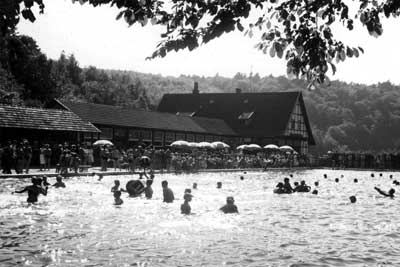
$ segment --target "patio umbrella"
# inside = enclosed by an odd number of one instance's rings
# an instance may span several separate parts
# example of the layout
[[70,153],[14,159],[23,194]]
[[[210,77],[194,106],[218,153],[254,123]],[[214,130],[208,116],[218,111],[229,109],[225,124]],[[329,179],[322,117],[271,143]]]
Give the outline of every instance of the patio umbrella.
[[113,143],[111,141],[107,140],[98,140],[92,144],[95,146],[102,146],[106,145],[113,146]]
[[200,142],[199,144],[198,142],[198,147],[201,148],[213,148],[212,144],[208,142]]
[[264,146],[264,149],[273,150],[279,150],[279,147],[277,145],[271,144],[267,144],[269,145]]
[[248,146],[246,145],[241,145],[236,148],[238,150],[243,150]]
[[295,150],[290,146],[287,145],[279,147],[279,150],[283,151],[287,151],[291,152]]
[[199,144],[194,142],[190,142],[188,143],[189,147],[194,148],[198,148],[199,146]]
[[259,145],[255,144],[252,144],[248,145],[244,148],[247,150],[260,150],[261,148]]
[[229,148],[230,146],[222,142],[219,141],[211,143],[212,147],[216,149],[220,149]]
[[190,146],[188,142],[183,140],[177,140],[179,141],[175,141],[169,146],[182,148],[184,147],[188,147]]

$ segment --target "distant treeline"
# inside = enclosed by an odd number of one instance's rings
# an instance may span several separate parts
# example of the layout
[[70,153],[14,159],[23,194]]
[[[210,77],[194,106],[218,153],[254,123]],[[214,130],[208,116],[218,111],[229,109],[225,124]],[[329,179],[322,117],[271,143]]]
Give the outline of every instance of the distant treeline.
[[245,92],[261,92],[303,90],[308,113],[317,145],[314,151],[321,153],[330,150],[340,152],[396,152],[400,151],[400,86],[385,82],[370,86],[359,84],[332,81],[328,87],[320,88],[311,91],[307,90],[308,85],[306,81],[272,76],[260,77],[258,73],[249,75],[238,73],[232,78],[221,77],[217,74],[213,77],[189,76],[172,77],[128,71],[112,70],[101,70],[94,67],[81,68],[73,55],[61,54],[58,60],[50,60],[42,53],[31,37],[14,35],[0,40],[0,102],[18,105],[43,106],[54,97],[70,101],[106,104],[143,109],[155,109],[163,94],[168,93],[187,93],[192,91],[194,80],[200,84],[200,92],[234,92],[235,88],[240,88]]

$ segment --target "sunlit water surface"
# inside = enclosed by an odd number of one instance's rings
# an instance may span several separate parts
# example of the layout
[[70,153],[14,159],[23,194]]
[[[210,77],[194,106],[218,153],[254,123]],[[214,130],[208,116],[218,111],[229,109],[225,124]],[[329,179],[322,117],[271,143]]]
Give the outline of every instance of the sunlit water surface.
[[[0,266],[223,266],[400,266],[400,219],[398,201],[379,197],[373,189],[376,185],[388,190],[392,185],[388,172],[382,177],[370,178],[370,172],[311,170],[293,173],[292,182],[304,179],[310,185],[319,180],[319,195],[300,193],[289,195],[277,195],[272,193],[275,184],[291,173],[286,172],[244,173],[212,173],[176,175],[168,174],[156,176],[153,199],[133,198],[123,195],[124,204],[119,207],[113,206],[113,195],[109,192],[114,180],[118,178],[123,186],[132,176],[109,176],[100,181],[95,177],[85,177],[66,179],[67,189],[50,189],[47,197],[40,196],[39,204],[33,206],[26,204],[26,195],[11,195],[12,191],[28,184],[29,180],[8,179],[0,181]],[[186,216],[179,214],[184,188],[190,188],[193,182],[198,182],[198,189],[192,191],[194,197],[191,205],[194,215]],[[235,197],[240,214],[226,215],[218,211],[230,194]],[[177,200],[172,204],[162,203],[162,192],[160,184],[162,180],[168,180]],[[357,204],[349,204],[349,195],[357,195]],[[223,189],[216,189],[216,181],[222,181]],[[343,178],[336,184],[333,179],[343,174]],[[394,173],[394,179],[400,179],[400,173]],[[328,179],[323,178],[324,173],[328,173]],[[358,178],[359,183],[354,183],[353,178]],[[244,174],[244,181],[238,178]]]

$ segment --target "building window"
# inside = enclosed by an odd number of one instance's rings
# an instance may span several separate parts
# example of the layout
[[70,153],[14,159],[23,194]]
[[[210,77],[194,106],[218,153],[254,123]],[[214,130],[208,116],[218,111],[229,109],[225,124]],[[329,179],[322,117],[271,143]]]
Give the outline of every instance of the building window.
[[163,140],[164,135],[163,132],[159,131],[155,131],[154,134],[154,141],[157,142],[162,142]]
[[140,131],[138,130],[129,130],[129,141],[139,141],[140,137]]
[[152,135],[150,130],[142,130],[141,133],[141,139],[144,141],[151,141],[152,139]]
[[168,144],[173,143],[171,142],[175,141],[175,133],[171,132],[166,132],[165,135],[165,143]]
[[190,142],[194,142],[195,140],[195,136],[192,134],[186,134],[186,141]]
[[185,139],[185,134],[183,133],[176,133],[176,140],[185,140],[186,138]]
[[198,135],[198,134],[194,137],[196,138],[196,142],[203,142],[204,140],[204,136],[202,135]]

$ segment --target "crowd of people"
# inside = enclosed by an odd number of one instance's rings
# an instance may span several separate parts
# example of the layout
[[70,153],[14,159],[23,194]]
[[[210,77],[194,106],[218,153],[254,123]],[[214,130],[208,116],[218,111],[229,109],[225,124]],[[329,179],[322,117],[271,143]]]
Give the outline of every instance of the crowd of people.
[[62,144],[40,144],[36,141],[32,143],[25,139],[19,142],[15,141],[9,141],[4,144],[0,144],[0,165],[3,174],[11,174],[15,169],[15,174],[28,173],[32,165],[40,171],[48,171],[54,167],[59,174],[82,171],[94,166],[100,166],[102,171],[106,171],[111,168],[115,171],[119,170],[134,171],[139,168],[139,159],[143,156],[147,156],[152,159],[151,169],[172,171],[176,173],[193,172],[205,169],[269,168],[286,167],[321,167],[344,168],[400,169],[400,155],[390,154],[348,154],[330,153],[318,158],[308,155],[278,151],[250,151],[223,149],[178,149],[171,147],[158,147],[139,145],[129,148],[122,148],[110,145],[94,146],[90,143],[70,144],[66,142]]
[[20,142],[14,141],[9,141],[4,145],[0,145],[0,164],[3,174],[11,174],[14,169],[16,174],[24,173],[28,173],[32,166],[38,167],[40,171],[47,171],[54,167],[58,173],[64,174],[70,172],[77,172],[91,166],[100,166],[102,171],[107,171],[107,169],[134,171],[139,168],[139,160],[143,155],[152,158],[151,169],[174,171],[175,173],[183,172],[193,172],[202,169],[224,169],[247,168],[292,167],[304,166],[308,163],[306,156],[288,153],[271,153],[263,151],[254,151],[250,152],[224,149],[220,150],[208,149],[197,149],[193,150],[177,149],[171,147],[157,148],[150,146],[147,147],[139,145],[134,147],[125,149],[110,145],[94,146],[88,143],[74,144],[65,143],[51,145],[47,143],[40,145],[36,141],[31,145],[29,141],[25,139]]

